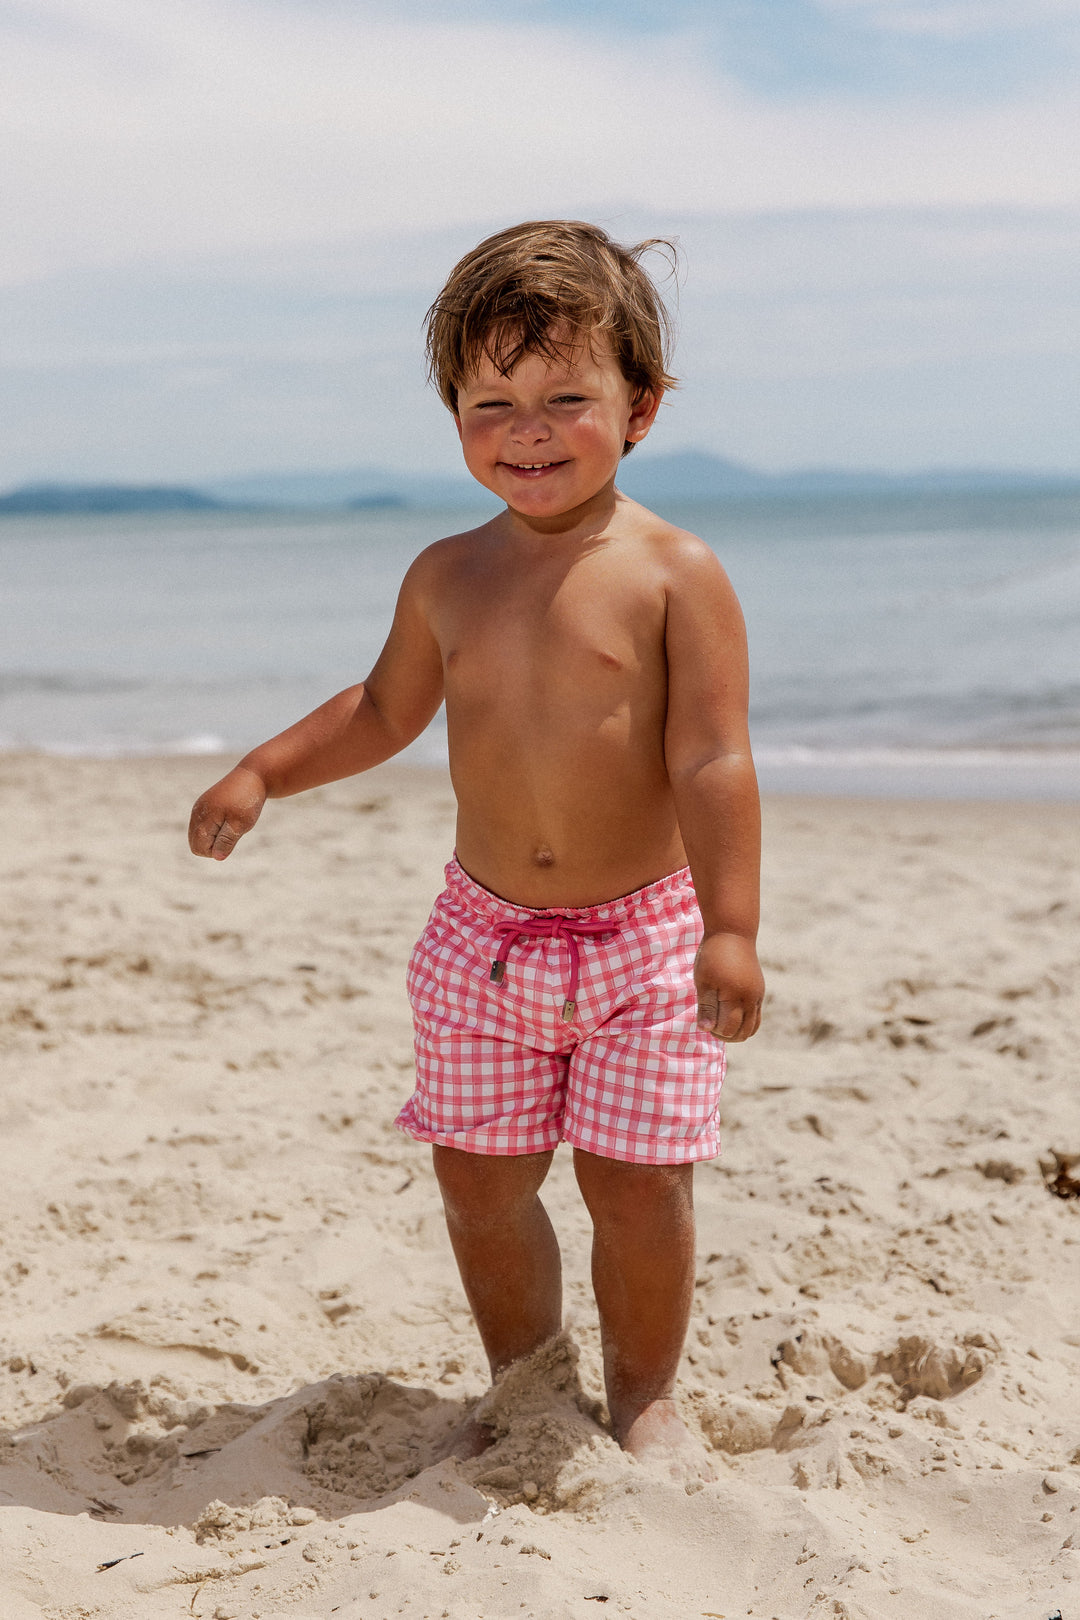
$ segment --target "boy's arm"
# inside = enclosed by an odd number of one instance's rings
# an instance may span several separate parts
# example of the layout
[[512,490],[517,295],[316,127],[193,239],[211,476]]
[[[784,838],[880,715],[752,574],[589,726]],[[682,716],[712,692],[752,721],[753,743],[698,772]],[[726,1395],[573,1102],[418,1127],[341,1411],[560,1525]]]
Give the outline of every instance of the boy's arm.
[[419,735],[439,708],[443,691],[441,655],[421,605],[430,552],[416,560],[403,582],[389,636],[367,680],[340,693],[279,735],[258,746],[194,804],[189,827],[189,846],[195,854],[223,860],[257,820],[266,799],[281,797],[358,773],[391,757]]
[[700,1026],[727,1040],[746,1040],[758,1029],[764,985],[755,947],[759,910],[760,818],[758,794],[747,729],[748,669],[744,623],[736,596],[719,563],[703,544],[687,542],[668,599],[666,642],[669,682],[664,756],[704,925],[704,935],[695,966]]

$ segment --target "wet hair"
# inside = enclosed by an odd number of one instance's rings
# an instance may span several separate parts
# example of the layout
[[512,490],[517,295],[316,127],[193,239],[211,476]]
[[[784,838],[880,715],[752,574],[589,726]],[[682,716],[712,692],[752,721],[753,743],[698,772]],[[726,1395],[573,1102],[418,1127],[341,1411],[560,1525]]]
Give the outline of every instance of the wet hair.
[[673,242],[651,238],[628,248],[614,241],[601,228],[585,222],[556,220],[521,223],[487,238],[458,262],[426,316],[429,375],[447,407],[456,414],[458,391],[489,357],[502,376],[508,376],[525,354],[537,354],[552,362],[565,361],[596,334],[604,334],[635,396],[678,386],[667,366],[673,338],[672,322],[654,282],[639,261],[651,249],[666,255],[674,273],[677,260]]

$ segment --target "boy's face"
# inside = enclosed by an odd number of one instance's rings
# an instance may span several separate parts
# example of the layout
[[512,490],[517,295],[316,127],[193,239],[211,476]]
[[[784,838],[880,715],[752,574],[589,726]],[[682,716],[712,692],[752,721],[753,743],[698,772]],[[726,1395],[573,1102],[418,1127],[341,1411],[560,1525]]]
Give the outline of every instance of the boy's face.
[[635,403],[631,389],[606,339],[598,335],[591,344],[580,344],[554,362],[542,355],[526,353],[505,378],[487,355],[480,370],[459,389],[456,418],[466,464],[474,478],[525,517],[552,518],[574,511],[613,483],[625,442],[644,439],[655,416],[661,396],[648,393]]

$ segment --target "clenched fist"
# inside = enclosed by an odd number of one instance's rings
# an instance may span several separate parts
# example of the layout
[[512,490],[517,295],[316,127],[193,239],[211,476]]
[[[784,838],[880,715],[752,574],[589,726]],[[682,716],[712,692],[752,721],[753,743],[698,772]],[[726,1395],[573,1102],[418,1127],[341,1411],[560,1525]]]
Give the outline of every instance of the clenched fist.
[[199,798],[193,808],[189,825],[189,845],[193,853],[221,861],[229,855],[241,837],[254,826],[262,810],[267,794],[265,782],[252,770],[242,765],[235,768]]
[[753,942],[744,936],[732,933],[705,935],[695,961],[695,979],[698,1001],[698,1027],[726,1041],[742,1041],[751,1037],[759,1027],[764,989],[764,982]]

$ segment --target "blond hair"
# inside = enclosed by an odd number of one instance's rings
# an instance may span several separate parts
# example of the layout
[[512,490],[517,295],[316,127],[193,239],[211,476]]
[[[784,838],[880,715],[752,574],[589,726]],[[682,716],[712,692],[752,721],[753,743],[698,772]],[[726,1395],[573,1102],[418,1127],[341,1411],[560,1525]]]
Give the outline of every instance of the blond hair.
[[678,385],[666,366],[673,336],[671,320],[654,283],[639,261],[648,250],[666,252],[674,269],[676,261],[675,245],[663,239],[649,239],[629,248],[614,241],[599,226],[577,221],[533,221],[516,225],[487,238],[458,262],[426,316],[428,372],[446,406],[456,414],[458,391],[489,356],[499,373],[507,377],[525,354],[538,354],[553,362],[563,360],[596,333],[605,335],[635,397]]

